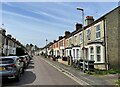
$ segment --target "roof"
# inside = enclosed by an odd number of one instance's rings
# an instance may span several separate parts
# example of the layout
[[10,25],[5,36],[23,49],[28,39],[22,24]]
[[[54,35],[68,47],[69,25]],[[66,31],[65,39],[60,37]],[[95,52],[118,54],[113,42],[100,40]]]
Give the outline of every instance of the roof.
[[18,56],[3,56],[1,57],[0,58],[18,58]]
[[104,15],[96,20],[90,24],[84,27],[84,29],[85,29],[95,24],[96,23],[97,23],[102,20],[105,19],[106,16],[114,11],[119,8],[120,8],[120,6],[117,7]]

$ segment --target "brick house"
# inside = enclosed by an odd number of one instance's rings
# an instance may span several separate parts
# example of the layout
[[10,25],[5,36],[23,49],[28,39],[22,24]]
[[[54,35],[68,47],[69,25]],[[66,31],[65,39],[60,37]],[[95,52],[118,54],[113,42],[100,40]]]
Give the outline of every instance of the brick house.
[[[12,35],[8,34],[7,36],[6,34],[6,30],[1,28],[0,31],[0,47],[1,49],[0,54],[2,54],[7,55],[5,56],[10,55],[16,55],[16,49],[17,47],[21,47],[21,48],[25,49],[26,52],[26,48],[18,41],[14,38],[13,39]],[[2,56],[3,55],[1,55],[1,56]]]
[[[104,15],[98,19],[94,21],[94,20],[93,16],[87,16],[85,21],[86,25],[84,27],[84,43],[83,42],[83,36],[82,25],[80,24],[76,24],[76,30],[72,31],[74,32],[65,31],[65,36],[61,39],[53,42],[53,45],[54,55],[58,55],[63,56],[62,50],[63,51],[64,49],[64,55],[67,57],[71,55],[73,60],[78,60],[83,58],[83,49],[84,49],[84,55],[85,60],[92,60],[96,61],[93,63],[95,63],[94,67],[98,69],[112,69],[110,68],[118,69],[119,67],[118,63],[119,59],[118,55],[119,53],[119,44],[118,44],[120,40],[120,35],[119,37],[120,29],[120,6],[117,7],[111,11]],[[83,48],[83,43],[84,45],[84,47],[85,48]],[[63,44],[64,42],[64,46]]]

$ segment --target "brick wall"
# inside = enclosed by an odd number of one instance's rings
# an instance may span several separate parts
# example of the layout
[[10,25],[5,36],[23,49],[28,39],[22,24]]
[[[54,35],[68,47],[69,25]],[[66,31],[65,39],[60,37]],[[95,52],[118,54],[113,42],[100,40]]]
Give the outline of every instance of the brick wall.
[[107,37],[107,59],[109,63],[110,63],[109,68],[115,68],[115,69],[119,67],[118,64],[119,59],[118,58],[118,34],[119,36],[118,32],[119,28],[120,30],[120,26],[118,29],[118,24],[119,26],[118,21],[119,18],[117,17],[120,17],[120,14],[118,14],[118,9],[115,9],[115,10],[110,13],[111,14],[106,15],[106,23]]

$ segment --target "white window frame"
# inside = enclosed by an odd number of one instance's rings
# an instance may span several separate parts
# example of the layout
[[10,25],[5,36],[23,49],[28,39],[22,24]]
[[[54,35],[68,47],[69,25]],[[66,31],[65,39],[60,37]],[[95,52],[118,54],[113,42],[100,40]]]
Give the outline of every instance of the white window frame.
[[[97,62],[101,62],[101,46],[96,46],[96,54]],[[100,51],[99,54],[97,48],[100,47]],[[100,60],[98,60],[98,56],[100,56]]]
[[[101,32],[100,25],[100,24],[98,24],[95,26],[96,38],[97,39],[99,39],[101,37],[101,33],[100,30]],[[100,33],[99,37],[97,37],[97,34]],[[99,26],[99,30],[97,30],[97,26]]]
[[[90,28],[88,29],[86,30],[87,38],[87,40],[91,40],[91,29]],[[90,31],[88,34],[88,30]],[[88,37],[89,35],[89,39]]]
[[[90,46],[90,56],[90,60],[95,60],[94,59],[94,47],[92,46]],[[91,54],[91,48],[93,48],[93,52]],[[93,59],[91,57],[92,55],[93,57]]]

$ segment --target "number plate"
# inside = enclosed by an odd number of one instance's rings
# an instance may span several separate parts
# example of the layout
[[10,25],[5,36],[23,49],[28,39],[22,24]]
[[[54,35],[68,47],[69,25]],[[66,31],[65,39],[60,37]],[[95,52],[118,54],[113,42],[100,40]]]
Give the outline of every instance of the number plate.
[[5,69],[4,67],[0,67],[0,71],[2,70],[6,70]]

